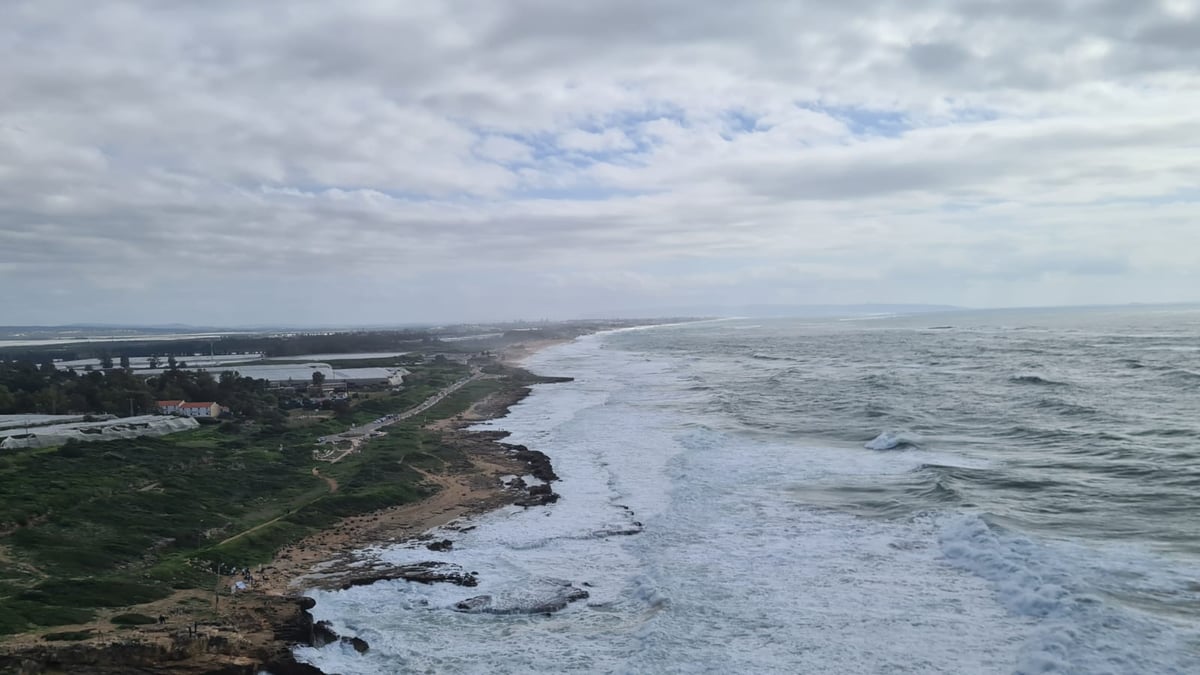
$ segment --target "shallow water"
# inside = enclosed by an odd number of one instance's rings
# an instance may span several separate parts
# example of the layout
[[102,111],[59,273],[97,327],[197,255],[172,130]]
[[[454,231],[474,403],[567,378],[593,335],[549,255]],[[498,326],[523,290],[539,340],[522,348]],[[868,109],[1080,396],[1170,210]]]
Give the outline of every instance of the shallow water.
[[[553,457],[563,499],[549,508],[509,508],[484,517],[445,554],[402,546],[378,552],[392,561],[447,560],[480,574],[477,589],[390,582],[333,593],[317,592],[316,617],[371,643],[366,656],[340,646],[298,650],[298,655],[329,672],[645,672],[1200,673],[1200,508],[1194,496],[1200,483],[1200,312],[1148,310],[962,313],[930,317],[847,322],[789,321],[720,322],[592,336],[536,355],[530,365],[539,373],[575,376],[575,382],[544,386],[492,426]],[[552,615],[464,613],[453,609],[456,602],[486,593],[507,610],[535,607],[562,590],[564,581],[591,594]]]

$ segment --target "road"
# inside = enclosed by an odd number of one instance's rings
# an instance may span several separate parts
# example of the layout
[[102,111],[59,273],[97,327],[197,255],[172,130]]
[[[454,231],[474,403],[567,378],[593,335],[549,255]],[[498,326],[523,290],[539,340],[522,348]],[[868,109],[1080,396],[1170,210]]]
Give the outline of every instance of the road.
[[[335,463],[351,453],[358,451],[360,445],[378,430],[420,414],[437,404],[467,384],[481,377],[483,372],[475,367],[470,375],[444,388],[418,405],[406,411],[384,416],[364,425],[354,426],[341,433],[327,436],[319,440],[318,445],[333,445],[326,451],[319,447],[313,451],[313,459]],[[350,443],[350,448],[338,448],[337,444],[344,441]]]

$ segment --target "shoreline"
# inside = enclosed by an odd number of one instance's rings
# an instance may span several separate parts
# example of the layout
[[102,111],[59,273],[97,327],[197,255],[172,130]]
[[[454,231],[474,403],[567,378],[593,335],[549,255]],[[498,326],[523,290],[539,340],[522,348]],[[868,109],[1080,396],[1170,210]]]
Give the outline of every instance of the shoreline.
[[[26,673],[72,672],[98,675],[144,669],[162,673],[259,673],[321,675],[321,670],[294,660],[293,649],[302,645],[320,646],[339,639],[308,612],[316,603],[303,594],[313,588],[334,588],[371,583],[388,578],[407,578],[387,569],[362,568],[360,554],[374,547],[429,540],[428,531],[514,504],[532,508],[558,499],[550,490],[533,492],[521,480],[505,484],[500,477],[552,471],[546,455],[502,442],[508,432],[466,430],[473,424],[506,416],[511,408],[533,392],[528,384],[518,384],[475,401],[464,413],[430,422],[422,428],[438,433],[443,445],[462,455],[463,459],[436,472],[420,471],[428,485],[438,489],[425,499],[343,519],[278,551],[271,562],[254,568],[255,587],[232,595],[228,589],[240,577],[222,576],[212,592],[201,589],[180,590],[159,601],[122,609],[169,617],[165,624],[119,628],[103,618],[74,628],[95,628],[94,636],[81,642],[43,642],[37,634],[20,634],[4,641],[0,650],[0,671]],[[573,341],[567,338],[535,341],[511,346],[496,356],[502,367],[521,370],[523,361],[544,348]],[[341,638],[357,648],[369,649],[361,639]],[[534,378],[549,383],[570,378]]]
[[303,583],[316,575],[329,575],[328,568],[357,560],[356,555],[369,548],[419,540],[430,531],[464,518],[471,518],[512,504],[524,496],[521,491],[503,485],[501,476],[529,473],[528,466],[514,457],[510,446],[501,442],[508,432],[468,431],[467,427],[482,421],[501,418],[531,392],[526,386],[507,395],[492,395],[474,404],[466,412],[455,417],[431,422],[423,428],[439,432],[445,444],[465,453],[471,466],[440,473],[422,472],[427,482],[438,486],[437,492],[419,501],[386,508],[368,514],[348,517],[331,527],[311,535],[281,550],[272,562],[262,566],[267,578],[256,590],[273,595],[301,594],[310,587]]

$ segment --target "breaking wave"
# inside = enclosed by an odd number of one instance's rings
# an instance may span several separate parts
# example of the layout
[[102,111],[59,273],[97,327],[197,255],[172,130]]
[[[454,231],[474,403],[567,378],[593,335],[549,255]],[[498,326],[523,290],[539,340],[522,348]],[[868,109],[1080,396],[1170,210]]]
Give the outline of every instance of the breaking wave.
[[[1088,578],[1094,574],[1151,575],[1155,570],[1133,562],[1121,570],[1085,570],[1048,546],[1025,537],[1009,533],[977,514],[950,517],[938,536],[945,561],[990,581],[999,601],[1013,614],[1039,620],[1020,653],[1016,673],[1165,673],[1178,674],[1200,672],[1200,658],[1184,644],[1188,639],[1158,619],[1103,602],[1102,589],[1091,585]],[[1200,593],[1190,593],[1200,600]]]
[[871,440],[864,444],[864,448],[877,451],[898,449],[921,448],[921,438],[914,434],[904,431],[895,431],[885,430]]

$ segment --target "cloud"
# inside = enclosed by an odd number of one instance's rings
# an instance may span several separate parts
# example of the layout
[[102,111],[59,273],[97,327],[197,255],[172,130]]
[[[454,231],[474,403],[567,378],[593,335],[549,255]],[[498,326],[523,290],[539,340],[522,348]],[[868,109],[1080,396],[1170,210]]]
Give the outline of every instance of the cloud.
[[559,136],[558,141],[558,147],[564,150],[588,153],[613,152],[631,149],[635,147],[631,140],[619,129],[612,128],[599,132],[592,132],[579,129],[573,129]]
[[908,49],[908,58],[915,68],[921,71],[932,72],[942,72],[963,67],[971,58],[970,52],[961,45],[950,42],[932,42],[911,45]]
[[[47,0],[5,4],[0,20],[0,286],[34,290],[0,295],[0,314],[10,321],[116,318],[153,321],[257,320],[276,307],[283,321],[303,297],[334,296],[342,320],[374,320],[380,297],[405,298],[396,318],[467,318],[481,312],[535,315],[541,294],[563,316],[586,304],[681,300],[719,288],[735,302],[819,293],[811,302],[890,301],[1037,303],[1052,297],[1082,301],[1184,299],[1195,285],[1200,232],[1193,226],[1200,172],[1196,46],[1200,3],[1190,0],[1139,3],[1012,0],[815,1],[543,3],[532,0],[421,2],[213,2],[171,6],[142,0],[89,5]],[[170,289],[182,279],[214,289],[228,302],[188,307]],[[1102,276],[1115,285],[1077,283]]]
[[533,159],[532,149],[528,145],[507,137],[497,136],[488,136],[480,141],[476,149],[476,153],[483,158],[501,163],[530,163]]

